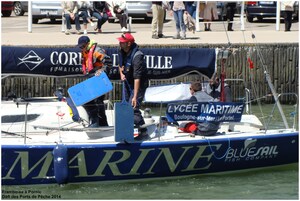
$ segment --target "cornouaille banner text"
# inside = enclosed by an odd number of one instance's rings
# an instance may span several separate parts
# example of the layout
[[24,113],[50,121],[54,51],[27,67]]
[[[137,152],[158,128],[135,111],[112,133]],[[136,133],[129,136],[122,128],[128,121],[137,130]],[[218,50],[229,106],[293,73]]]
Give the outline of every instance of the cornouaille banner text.
[[[79,48],[67,48],[53,47],[41,48],[29,47],[7,46],[2,46],[2,75],[18,75],[66,77],[82,76],[81,59],[81,53]],[[145,56],[144,58],[147,66],[149,79],[166,79],[176,77],[192,71],[197,71],[209,77],[213,75],[215,69],[216,49],[206,48],[141,48],[141,50]],[[107,54],[111,57],[112,67],[108,68],[107,73],[110,79],[119,79],[118,64],[118,48],[105,48]]]

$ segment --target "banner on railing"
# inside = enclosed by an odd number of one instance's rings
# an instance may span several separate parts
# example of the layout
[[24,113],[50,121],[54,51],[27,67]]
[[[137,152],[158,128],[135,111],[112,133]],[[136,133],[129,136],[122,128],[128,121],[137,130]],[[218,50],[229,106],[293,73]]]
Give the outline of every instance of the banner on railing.
[[186,121],[186,120],[190,121],[201,122],[240,122],[243,113],[244,107],[244,103],[237,103],[215,102],[191,102],[193,103],[172,104],[168,104],[166,114],[169,122]]
[[[56,76],[60,77],[75,76],[82,76],[81,59],[81,53],[79,48],[59,48],[55,47],[51,48],[18,47],[14,46],[2,46],[2,75],[21,75]],[[176,77],[192,71],[196,71],[208,77],[212,76],[215,70],[215,65],[216,53],[215,49],[207,48],[141,48],[141,50],[145,56],[144,58],[147,66],[149,79],[166,79]],[[110,79],[119,79],[118,64],[118,48],[105,48],[107,54],[111,57],[112,65],[107,72]]]

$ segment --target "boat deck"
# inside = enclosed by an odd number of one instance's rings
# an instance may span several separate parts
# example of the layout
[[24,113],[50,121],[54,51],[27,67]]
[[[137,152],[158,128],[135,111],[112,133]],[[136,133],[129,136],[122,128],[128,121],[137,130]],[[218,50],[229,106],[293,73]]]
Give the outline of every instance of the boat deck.
[[[44,133],[31,133],[26,136],[26,142],[24,136],[13,136],[2,133],[1,139],[1,144],[4,145],[54,145],[60,141],[65,144],[101,144],[116,144],[115,139],[113,131],[110,136],[94,139],[89,138],[85,132],[76,132],[70,131],[60,132],[56,131],[56,132],[48,134]],[[136,141],[133,143],[140,143],[159,142],[157,141],[166,142],[188,141],[199,140],[225,139],[230,137],[230,139],[251,136],[255,135],[260,136],[276,134],[281,133],[289,133],[293,130],[285,130],[270,130],[266,132],[265,131],[247,132],[226,132],[218,133],[212,136],[202,136],[198,135],[192,136],[188,133],[180,132],[178,134],[168,135],[157,137],[152,138],[146,141]]]
[[[87,144],[108,144],[125,143],[124,141],[118,142],[115,141],[114,127],[114,112],[111,110],[107,110],[106,113],[108,120],[110,126],[101,128],[88,128],[80,123],[73,121],[70,115],[68,115],[69,109],[65,103],[56,101],[52,102],[47,101],[43,102],[40,101],[36,103],[31,102],[27,109],[27,115],[34,115],[39,116],[33,120],[28,120],[27,126],[25,126],[24,116],[26,108],[25,104],[17,106],[12,102],[3,102],[1,107],[2,111],[1,136],[1,145],[54,145],[59,142],[70,145]],[[262,129],[262,125],[256,116],[252,115],[243,115],[241,122],[229,123],[222,123],[221,127],[215,135],[211,136],[198,136],[200,135],[191,136],[191,134],[182,132],[178,127],[169,124],[165,133],[159,135],[156,133],[159,120],[159,116],[152,116],[152,127],[147,127],[151,139],[146,141],[135,141],[132,143],[148,143],[161,141],[162,142],[176,142],[183,141],[223,139],[223,140],[248,136],[250,137],[254,135],[271,135],[275,133],[287,133],[292,131],[288,129],[280,130],[270,130],[266,132]],[[234,124],[233,132],[228,132],[229,128]],[[66,115],[60,117],[56,114],[60,112]],[[79,108],[79,112],[81,112],[81,116],[84,116],[83,112]],[[17,118],[21,118],[20,119],[16,121]]]

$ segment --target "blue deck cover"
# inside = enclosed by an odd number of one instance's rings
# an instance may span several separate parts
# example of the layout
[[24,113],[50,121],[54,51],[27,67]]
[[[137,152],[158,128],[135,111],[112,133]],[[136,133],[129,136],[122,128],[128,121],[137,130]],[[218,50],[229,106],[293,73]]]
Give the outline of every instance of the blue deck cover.
[[113,88],[111,83],[109,79],[106,74],[106,73],[102,72],[99,76],[95,76],[84,81],[78,84],[73,86],[68,89],[68,92],[72,100],[76,106],[80,106],[112,90]]

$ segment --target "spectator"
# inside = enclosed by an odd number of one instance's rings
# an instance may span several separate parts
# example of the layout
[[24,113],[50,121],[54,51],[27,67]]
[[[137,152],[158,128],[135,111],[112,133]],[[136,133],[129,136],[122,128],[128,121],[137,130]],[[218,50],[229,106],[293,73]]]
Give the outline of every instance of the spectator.
[[210,29],[211,23],[208,23],[214,20],[218,20],[218,18],[216,2],[211,1],[207,1],[204,9],[204,16],[203,16],[205,24],[205,31],[211,31],[211,27]]
[[195,1],[187,1],[185,2],[187,10],[187,11],[190,15],[191,16],[195,19],[196,19],[196,8],[197,2]]
[[108,19],[108,17],[107,12],[109,11],[108,4],[104,1],[96,1],[94,2],[93,3],[93,11],[92,16],[96,18],[97,18],[97,26],[94,30],[101,34],[102,31],[102,26]]
[[155,39],[163,38],[163,28],[164,14],[164,10],[162,1],[152,1],[152,11],[153,15],[152,22],[152,38]]
[[230,31],[235,31],[232,28],[233,24],[232,21],[234,20],[234,16],[236,9],[236,4],[238,3],[234,2],[227,2],[226,5],[226,11],[227,9],[226,15],[228,23],[228,27],[227,30]]
[[93,28],[94,24],[91,19],[90,13],[91,5],[89,1],[78,1],[79,11],[79,17],[82,17],[83,19],[84,30],[84,34],[87,34],[87,23],[90,23]]
[[128,32],[129,30],[127,28],[127,20],[128,18],[126,8],[126,1],[122,0],[118,1],[114,1],[112,2],[113,4],[113,11],[118,19],[119,19],[119,21],[121,28],[121,32]]
[[[134,109],[134,123],[136,127],[140,127],[141,125],[145,124],[144,120],[139,109],[144,97],[146,89],[148,86],[147,70],[145,61],[144,60],[144,54],[140,51],[138,46],[135,42],[134,37],[130,33],[126,33],[119,37],[118,39],[120,47],[119,56],[119,69],[121,81],[126,81],[125,88],[125,97],[126,101],[130,102]],[[144,140],[149,139],[149,135],[147,134],[147,130],[148,129],[144,128],[140,130],[140,134],[134,140]]]
[[281,9],[283,12],[285,24],[285,31],[290,31],[292,23],[292,15],[294,10],[293,5],[294,5],[294,1],[281,1]]
[[[84,74],[88,74],[93,75],[94,72],[97,77],[102,71],[104,66],[104,62],[107,57],[104,50],[97,46],[97,43],[86,36],[82,36],[78,39],[78,43],[76,47],[80,48],[82,52],[82,66]],[[89,127],[108,126],[107,118],[105,112],[105,108],[103,100],[104,100],[105,95],[103,95],[83,105],[89,115],[90,119],[90,123]]]
[[81,29],[79,19],[78,10],[78,6],[77,1],[64,1],[61,3],[63,10],[63,16],[65,17],[66,23],[66,27],[65,34],[68,35],[70,34],[70,30],[72,29],[71,22],[71,20],[74,20],[75,22],[77,33],[77,34],[81,34],[80,29]]
[[[170,14],[174,16],[174,18],[176,25],[176,35],[172,38],[176,39],[186,40],[186,27],[184,23],[183,15],[185,11],[185,4],[182,2],[184,1],[173,1],[175,2],[170,2],[171,6],[172,13]],[[181,36],[180,34],[181,32]]]

